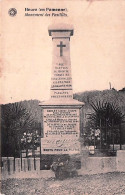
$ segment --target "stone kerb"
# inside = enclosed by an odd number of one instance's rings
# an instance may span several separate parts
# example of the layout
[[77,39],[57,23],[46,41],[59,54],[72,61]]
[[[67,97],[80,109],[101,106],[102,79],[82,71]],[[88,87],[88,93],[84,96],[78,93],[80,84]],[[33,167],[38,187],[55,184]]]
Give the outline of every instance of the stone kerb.
[[13,174],[14,170],[14,157],[2,157],[2,166],[3,164],[1,171],[2,171],[2,175],[6,176],[9,175]]
[[[35,158],[35,160],[34,162],[34,158],[22,158],[22,170],[21,167],[21,158],[15,158],[15,169],[14,166],[14,157],[2,157],[2,165],[1,169],[2,179],[6,179],[10,177],[15,177],[19,178],[24,176],[21,176],[25,173],[31,173],[32,176],[33,172],[35,174],[39,174],[40,172],[40,158]],[[35,167],[34,168],[34,164],[35,162]]]
[[117,171],[121,172],[125,172],[125,150],[118,150],[117,153],[116,161],[117,165]]
[[82,157],[81,162],[81,169],[77,172],[79,172],[79,175],[89,174],[93,174],[104,173],[117,171],[116,157],[87,157],[86,155],[86,158]]
[[6,177],[8,174],[8,166],[7,157],[2,157],[2,165],[1,170],[2,176]]
[[16,158],[15,161],[15,170],[16,172],[20,172],[21,170],[21,159],[20,158]]
[[[81,164],[81,169],[78,170],[78,174],[80,175],[89,174],[96,174],[101,173],[114,172],[116,171],[121,172],[125,172],[125,151],[123,150],[121,150],[117,151],[117,156],[115,157],[90,157],[88,156],[88,152],[89,151],[86,150],[82,151]],[[15,178],[32,177],[39,177],[41,172],[40,169],[40,158],[36,158],[35,160],[36,166],[36,170],[34,170],[34,158],[30,158],[28,159],[26,158],[22,159],[22,172],[21,169],[21,160],[20,158],[16,158],[15,161],[15,172],[14,169],[14,158],[12,157],[2,157],[3,166],[2,167],[2,179],[12,178],[17,177]],[[29,169],[28,167],[29,165]]]

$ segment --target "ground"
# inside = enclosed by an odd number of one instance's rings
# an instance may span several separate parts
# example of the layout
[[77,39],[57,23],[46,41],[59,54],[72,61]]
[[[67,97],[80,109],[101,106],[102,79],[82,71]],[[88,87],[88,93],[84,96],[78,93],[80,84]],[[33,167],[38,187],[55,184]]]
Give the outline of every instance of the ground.
[[60,181],[61,180],[57,180],[53,177],[47,178],[34,178],[16,179],[12,178],[5,180],[3,180],[1,184],[2,190],[1,194],[10,195],[125,195],[125,173],[120,173],[116,172],[114,173],[107,173],[103,174],[89,175],[79,176],[72,178],[68,178],[64,180]]

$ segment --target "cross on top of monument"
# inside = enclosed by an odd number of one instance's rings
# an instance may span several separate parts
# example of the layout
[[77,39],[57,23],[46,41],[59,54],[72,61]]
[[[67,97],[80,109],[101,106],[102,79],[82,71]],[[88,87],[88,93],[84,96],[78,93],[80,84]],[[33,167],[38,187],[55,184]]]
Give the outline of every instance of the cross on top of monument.
[[67,47],[66,46],[65,44],[64,46],[62,41],[60,41],[60,45],[57,45],[57,47],[60,47],[60,56],[63,56],[63,47]]

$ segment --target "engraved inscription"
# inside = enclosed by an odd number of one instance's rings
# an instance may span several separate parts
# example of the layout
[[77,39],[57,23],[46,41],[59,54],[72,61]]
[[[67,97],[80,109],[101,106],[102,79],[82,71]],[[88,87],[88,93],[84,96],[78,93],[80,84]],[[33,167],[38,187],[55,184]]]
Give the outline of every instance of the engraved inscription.
[[71,136],[77,138],[79,137],[79,109],[44,109],[44,137],[62,137]]

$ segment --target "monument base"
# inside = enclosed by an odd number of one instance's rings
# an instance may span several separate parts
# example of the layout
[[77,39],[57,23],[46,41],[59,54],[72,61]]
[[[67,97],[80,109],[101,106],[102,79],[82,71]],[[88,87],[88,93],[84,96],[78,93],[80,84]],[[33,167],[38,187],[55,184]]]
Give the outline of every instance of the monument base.
[[80,154],[81,149],[79,140],[80,136],[80,109],[83,105],[83,103],[72,99],[72,100],[68,102],[54,101],[52,100],[44,102],[39,105],[42,107],[43,115],[43,130],[44,138],[41,138],[41,154]]

